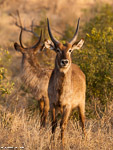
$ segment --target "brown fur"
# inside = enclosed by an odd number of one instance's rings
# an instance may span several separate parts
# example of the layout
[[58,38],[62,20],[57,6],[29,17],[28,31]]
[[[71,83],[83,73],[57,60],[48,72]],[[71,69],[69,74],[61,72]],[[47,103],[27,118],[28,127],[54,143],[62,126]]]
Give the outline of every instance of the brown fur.
[[42,124],[45,125],[48,113],[49,107],[49,102],[47,90],[50,76],[51,74],[51,70],[48,69],[48,70],[41,67],[39,65],[37,57],[37,53],[36,52],[41,49],[41,44],[35,49],[28,48],[28,49],[23,48],[16,43],[14,45],[16,50],[21,52],[22,54],[22,67],[21,78],[24,84],[28,87],[29,87],[32,93],[39,102],[40,100],[40,104],[41,116]]
[[[84,132],[85,134],[85,99],[86,85],[86,81],[84,73],[81,70],[77,65],[72,63],[71,56],[71,51],[73,50],[73,46],[69,43],[68,43],[64,45],[62,43],[58,43],[57,46],[53,47],[53,44],[51,48],[52,49],[57,53],[55,61],[55,67],[51,75],[50,81],[49,83],[48,92],[50,103],[50,108],[52,111],[52,132],[55,133],[55,129],[57,125],[57,120],[55,116],[56,116],[58,108],[59,108],[61,113],[62,113],[61,126],[61,137],[63,145],[64,145],[64,131],[66,127],[68,119],[73,108],[74,109],[75,107],[79,107],[80,113],[81,118]],[[74,45],[76,49],[80,48],[82,42],[83,45],[83,40]],[[69,62],[64,66],[63,67],[62,60],[65,60]],[[48,47],[49,42],[45,44]]]

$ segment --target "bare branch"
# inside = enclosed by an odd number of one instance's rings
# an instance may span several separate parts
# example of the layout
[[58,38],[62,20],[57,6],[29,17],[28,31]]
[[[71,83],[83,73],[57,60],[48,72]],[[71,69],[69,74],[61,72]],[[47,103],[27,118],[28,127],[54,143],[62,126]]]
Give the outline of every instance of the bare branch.
[[[62,36],[63,36],[63,34],[55,29],[56,28],[51,27],[52,30],[56,33]],[[42,26],[36,25],[34,25],[34,27],[38,27],[43,28],[46,26],[44,25],[40,25]]]
[[[15,21],[14,24],[21,29],[27,32],[29,32],[33,34],[34,34],[34,37],[35,35],[38,39],[39,37],[40,36],[33,31],[34,25],[34,21],[32,21],[32,25],[31,23],[30,27],[23,27],[20,15],[19,11],[17,9],[17,16],[16,18],[13,14],[9,14],[14,18]],[[38,26],[39,28],[41,27],[39,26]],[[30,28],[30,29],[29,30],[29,28]]]
[[29,32],[33,34],[37,37],[39,38],[39,37],[35,32],[24,27],[23,27],[16,22],[15,25],[23,30],[27,32]]
[[[19,28],[27,32],[32,33],[35,37],[39,38],[39,35],[38,34],[34,32],[34,28],[37,27],[35,28],[40,28],[45,29],[45,26],[47,25],[36,25],[34,24],[34,20],[32,20],[31,25],[27,27],[23,26],[20,14],[19,10],[16,11],[17,15],[15,16],[14,14],[10,14],[11,18],[12,16],[14,20],[14,24]],[[52,28],[52,30],[61,36],[64,35],[62,33],[58,31],[54,28]]]
[[17,14],[19,21],[19,22],[22,27],[22,22],[20,16],[19,10],[17,10]]

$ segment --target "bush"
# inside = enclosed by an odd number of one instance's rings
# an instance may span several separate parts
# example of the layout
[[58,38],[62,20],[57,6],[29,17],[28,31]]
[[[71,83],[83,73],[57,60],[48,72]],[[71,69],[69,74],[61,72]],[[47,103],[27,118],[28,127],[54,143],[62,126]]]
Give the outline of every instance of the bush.
[[8,75],[7,68],[9,64],[11,56],[10,58],[10,56],[8,51],[6,50],[2,50],[4,49],[0,48],[0,95],[3,96],[6,94],[9,94],[11,91],[13,87],[13,85],[14,83],[9,81],[8,79]]

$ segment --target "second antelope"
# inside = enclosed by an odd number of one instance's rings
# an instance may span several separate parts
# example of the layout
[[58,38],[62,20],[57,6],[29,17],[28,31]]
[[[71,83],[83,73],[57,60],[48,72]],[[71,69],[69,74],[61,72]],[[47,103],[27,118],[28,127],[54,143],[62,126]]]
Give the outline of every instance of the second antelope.
[[49,109],[49,102],[47,90],[48,88],[49,79],[51,74],[51,70],[44,69],[39,66],[39,63],[37,57],[37,52],[41,50],[41,48],[42,50],[44,45],[41,43],[42,35],[42,31],[40,37],[37,43],[33,46],[29,48],[24,48],[23,44],[22,43],[22,28],[21,30],[19,39],[20,41],[20,45],[16,43],[14,43],[14,46],[16,50],[22,53],[22,71],[21,76],[22,80],[25,84],[27,86],[31,89],[31,91],[35,97],[40,103],[41,117],[41,124],[45,126]]
[[82,46],[84,42],[84,40],[82,39],[78,42],[76,42],[77,37],[78,33],[79,25],[79,19],[77,26],[74,36],[70,42],[66,42],[66,44],[63,44],[54,38],[51,32],[49,24],[49,20],[47,20],[48,28],[49,35],[51,39],[51,41],[48,40],[45,44],[46,48],[54,50],[56,53],[55,66],[50,79],[48,90],[49,97],[50,103],[50,110],[52,110],[52,133],[55,133],[55,131],[57,124],[57,120],[56,116],[58,108],[59,108],[62,115],[61,124],[60,122],[61,132],[61,138],[63,146],[64,144],[64,131],[66,127],[68,119],[73,108],[77,107],[79,108],[82,124],[82,127],[85,135],[85,101],[86,85],[86,81],[84,73],[81,70],[77,65],[72,63],[71,54],[74,49],[80,49]]

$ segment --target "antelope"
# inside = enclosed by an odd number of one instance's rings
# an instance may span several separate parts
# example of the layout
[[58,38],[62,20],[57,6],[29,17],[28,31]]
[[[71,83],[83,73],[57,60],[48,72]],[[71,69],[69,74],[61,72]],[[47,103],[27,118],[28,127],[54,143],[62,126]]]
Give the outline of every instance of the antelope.
[[20,37],[19,35],[20,46],[18,43],[14,43],[15,50],[21,52],[22,54],[22,67],[21,78],[23,82],[28,87],[32,90],[31,91],[37,100],[39,101],[41,114],[41,123],[44,127],[45,126],[49,109],[49,105],[48,92],[47,92],[49,80],[52,70],[48,69],[48,70],[41,67],[40,66],[38,62],[37,55],[37,53],[38,51],[43,49],[44,48],[44,44],[41,44],[42,36],[42,30],[39,39],[35,45],[31,47],[27,48],[24,47],[22,41],[22,29],[21,27]]
[[54,38],[51,32],[50,26],[49,23],[49,19],[47,19],[48,32],[51,40],[50,42],[49,40],[45,42],[45,47],[49,49],[53,50],[56,52],[55,65],[50,78],[48,89],[48,93],[50,104],[50,109],[52,113],[52,131],[53,135],[54,135],[56,127],[57,127],[57,113],[59,109],[62,116],[61,119],[60,127],[61,129],[61,137],[63,147],[64,145],[64,131],[66,127],[68,119],[72,110],[76,107],[78,107],[82,123],[82,128],[85,135],[85,101],[86,85],[86,81],[85,76],[81,69],[77,65],[72,63],[71,54],[74,49],[80,49],[82,46],[84,42],[84,41],[82,38],[80,41],[76,42],[77,36],[78,35],[79,23],[80,19],[78,19],[77,27],[73,37],[70,41],[63,44]]

